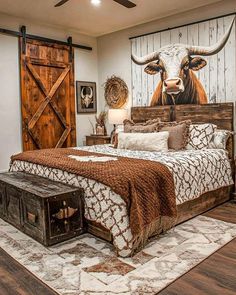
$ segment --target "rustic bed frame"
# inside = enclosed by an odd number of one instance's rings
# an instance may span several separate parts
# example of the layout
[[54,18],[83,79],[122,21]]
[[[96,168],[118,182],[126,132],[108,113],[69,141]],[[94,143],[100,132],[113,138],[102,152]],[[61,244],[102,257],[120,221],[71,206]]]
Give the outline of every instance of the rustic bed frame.
[[[135,107],[131,108],[131,119],[135,122],[143,122],[150,119],[159,118],[163,121],[181,121],[189,119],[194,123],[214,123],[218,128],[233,131],[234,129],[234,103],[218,103],[216,104],[192,105],[178,105],[168,106],[146,107]],[[178,224],[211,209],[216,206],[225,202],[230,199],[234,190],[234,185],[226,187],[217,190],[205,193],[196,199],[189,201],[177,206],[178,212],[178,216],[176,224]],[[94,222],[87,221],[87,231],[112,243],[112,237],[111,233],[100,225]],[[233,135],[228,139],[227,148],[232,167],[233,179],[235,179],[234,154],[234,144]]]

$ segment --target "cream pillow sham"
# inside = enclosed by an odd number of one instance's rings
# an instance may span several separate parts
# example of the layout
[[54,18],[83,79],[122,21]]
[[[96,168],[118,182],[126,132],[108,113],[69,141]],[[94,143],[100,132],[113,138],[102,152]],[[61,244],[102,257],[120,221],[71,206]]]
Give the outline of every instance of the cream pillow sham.
[[209,144],[209,149],[226,149],[227,147],[227,142],[230,136],[233,135],[233,132],[226,130],[221,130],[219,129],[215,131],[211,140]]
[[118,136],[118,149],[124,149],[135,150],[146,151],[167,152],[168,150],[168,142],[169,132],[165,131],[161,132],[153,133],[119,133]]

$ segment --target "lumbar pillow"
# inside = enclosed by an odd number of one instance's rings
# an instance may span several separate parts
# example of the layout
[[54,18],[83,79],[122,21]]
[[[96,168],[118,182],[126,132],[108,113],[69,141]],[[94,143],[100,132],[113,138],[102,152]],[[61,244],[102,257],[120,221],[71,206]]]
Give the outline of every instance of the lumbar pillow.
[[118,136],[118,148],[121,149],[137,150],[148,151],[158,151],[167,152],[168,150],[168,142],[169,132],[165,131],[161,132],[153,133],[119,133]]
[[168,145],[169,149],[176,150],[181,150],[185,148],[188,142],[189,136],[189,129],[191,124],[191,120],[185,120],[187,121],[175,122],[162,122],[158,124],[158,131],[168,131],[169,133]]
[[127,133],[148,133],[157,132],[157,123],[161,122],[160,121],[160,119],[156,118],[158,119],[149,120],[145,122],[141,123],[136,123],[131,120],[126,119],[123,123],[124,125],[124,132]]
[[205,123],[207,124],[198,124],[190,125],[189,134],[189,138],[188,143],[186,148],[189,150],[196,150],[205,149],[209,147],[210,142],[212,139],[214,133],[217,128],[217,126],[213,124],[209,123]]

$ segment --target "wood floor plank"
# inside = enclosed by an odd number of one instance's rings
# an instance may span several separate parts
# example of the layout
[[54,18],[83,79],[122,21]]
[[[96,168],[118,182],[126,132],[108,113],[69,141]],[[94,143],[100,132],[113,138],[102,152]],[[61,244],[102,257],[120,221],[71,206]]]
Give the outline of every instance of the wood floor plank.
[[[209,257],[197,266],[158,293],[158,295],[230,295],[236,295],[236,238]],[[230,201],[215,208],[203,214],[205,216],[236,224],[236,202]]]
[[59,295],[44,284],[27,270],[15,260],[10,256],[0,247],[0,294],[3,295]]
[[236,238],[228,244],[209,257],[204,261],[170,285],[157,294],[159,295],[203,295],[235,295],[236,293]]
[[227,222],[232,223],[236,223],[236,201],[231,201],[226,203],[225,203],[211,210],[204,214],[204,216],[205,216],[221,220]]

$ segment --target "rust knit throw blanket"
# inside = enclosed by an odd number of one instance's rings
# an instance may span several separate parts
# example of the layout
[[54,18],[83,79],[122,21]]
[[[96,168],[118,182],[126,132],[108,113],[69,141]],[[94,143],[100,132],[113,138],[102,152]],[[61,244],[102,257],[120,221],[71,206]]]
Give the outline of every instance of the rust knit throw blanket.
[[161,217],[167,217],[170,222],[170,227],[174,224],[177,213],[174,183],[172,174],[166,166],[160,163],[148,160],[135,159],[124,157],[114,157],[119,159],[115,161],[99,162],[82,162],[68,157],[69,155],[82,156],[111,156],[102,154],[88,152],[65,148],[66,149],[50,149],[31,151],[12,156],[11,161],[17,160],[29,162],[65,171],[90,179],[94,180],[110,187],[115,192],[121,196],[127,205],[130,221],[130,227],[133,235],[137,237],[141,235],[145,230],[151,232],[154,224],[160,222]]

